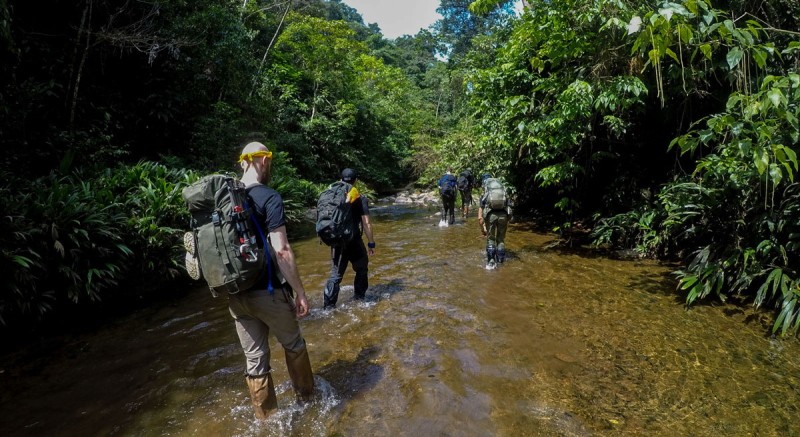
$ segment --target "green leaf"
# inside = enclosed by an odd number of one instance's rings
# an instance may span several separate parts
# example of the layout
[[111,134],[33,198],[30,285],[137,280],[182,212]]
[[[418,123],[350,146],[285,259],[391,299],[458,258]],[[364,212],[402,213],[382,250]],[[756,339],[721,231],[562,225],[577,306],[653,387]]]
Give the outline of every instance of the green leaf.
[[756,151],[754,151],[754,163],[756,166],[757,170],[760,175],[764,174],[769,164],[769,157],[765,151],[760,154]]
[[700,44],[700,49],[703,54],[707,60],[711,60],[712,58],[712,52],[710,44],[702,44],[701,46]]
[[25,268],[29,268],[33,265],[33,261],[29,258],[17,255],[15,255],[11,257],[12,262],[21,266]]
[[688,25],[684,24],[680,24],[678,28],[678,34],[681,40],[684,44],[689,42],[692,38],[693,34],[691,29]]
[[753,48],[751,51],[751,55],[756,62],[757,66],[762,69],[765,67],[768,55],[765,51]]
[[712,140],[714,136],[713,132],[710,130],[702,130],[698,132],[698,136],[701,142],[705,143],[703,144],[708,144],[710,140]]
[[770,178],[775,185],[779,184],[783,177],[783,175],[781,170],[779,166],[775,163],[771,163],[769,167],[769,174]]
[[727,111],[731,111],[737,104],[741,102],[742,98],[741,94],[737,93],[732,93],[729,97],[727,102],[726,105],[726,109]]
[[776,108],[780,108],[785,101],[783,94],[780,89],[776,88],[772,88],[766,93],[769,99]]
[[728,53],[726,57],[727,62],[730,69],[732,70],[739,64],[741,60],[743,55],[742,50],[738,47],[733,47]]
[[668,48],[666,48],[665,51],[668,56],[669,56],[675,61],[679,63],[680,63],[680,61],[674,51]]

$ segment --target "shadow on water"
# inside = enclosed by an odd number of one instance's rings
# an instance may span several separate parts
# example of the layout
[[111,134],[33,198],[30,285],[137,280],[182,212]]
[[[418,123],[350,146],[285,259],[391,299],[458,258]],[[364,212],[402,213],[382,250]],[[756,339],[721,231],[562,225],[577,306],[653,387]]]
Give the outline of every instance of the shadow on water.
[[384,376],[384,368],[373,361],[382,352],[378,345],[363,348],[352,360],[339,359],[316,369],[316,373],[326,379],[336,390],[340,398],[344,401],[350,400],[374,388]]

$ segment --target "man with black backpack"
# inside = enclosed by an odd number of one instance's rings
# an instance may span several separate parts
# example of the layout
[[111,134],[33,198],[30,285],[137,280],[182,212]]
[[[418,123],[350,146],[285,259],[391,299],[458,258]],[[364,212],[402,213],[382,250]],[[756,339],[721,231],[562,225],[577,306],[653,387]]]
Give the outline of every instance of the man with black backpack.
[[[374,255],[376,245],[370,220],[368,200],[359,194],[354,185],[357,179],[357,174],[355,170],[346,167],[341,174],[341,181],[334,183],[320,197],[318,204],[317,232],[323,242],[331,247],[331,273],[324,290],[324,308],[332,308],[336,306],[342,279],[349,262],[355,272],[354,287],[354,299],[359,300],[364,299],[368,286],[368,269],[369,257]],[[325,204],[336,206],[336,211],[328,214]],[[362,231],[367,237],[368,243],[366,249],[361,237]],[[338,229],[337,223],[341,220],[344,229]],[[341,198],[338,200],[327,200]]]
[[511,205],[504,186],[498,179],[493,178],[488,173],[481,176],[483,192],[479,202],[478,219],[482,234],[487,237],[486,253],[487,257],[487,269],[494,269],[497,263],[503,263],[506,256],[504,240],[511,212]]
[[456,177],[452,173],[452,169],[448,167],[446,173],[439,180],[437,184],[439,188],[443,207],[441,219],[441,225],[447,224],[451,225],[455,223],[454,216],[454,207],[456,195],[457,183]]
[[[267,265],[261,283],[268,286],[258,286],[229,295],[229,310],[235,321],[236,328],[246,359],[246,379],[257,419],[264,419],[277,410],[277,399],[271,372],[268,336],[271,331],[283,347],[289,375],[298,401],[310,401],[314,393],[314,380],[306,344],[299,326],[298,319],[308,315],[309,307],[303,286],[298,272],[293,251],[288,241],[286,230],[286,219],[282,198],[275,190],[265,185],[270,179],[272,154],[263,144],[254,142],[247,145],[242,152],[239,163],[243,171],[241,182],[245,184],[250,204],[254,211],[259,233],[267,233]],[[268,255],[274,251],[274,259]]]
[[457,181],[457,187],[461,196],[461,201],[462,217],[465,218],[468,216],[470,207],[473,203],[472,190],[475,184],[474,177],[470,168],[468,168],[459,174]]

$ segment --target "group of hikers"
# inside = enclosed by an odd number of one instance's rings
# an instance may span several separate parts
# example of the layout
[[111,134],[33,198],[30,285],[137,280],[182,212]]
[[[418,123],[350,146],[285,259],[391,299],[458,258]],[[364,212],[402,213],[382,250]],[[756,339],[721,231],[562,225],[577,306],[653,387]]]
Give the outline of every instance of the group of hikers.
[[455,223],[455,213],[454,213],[456,197],[456,192],[460,193],[461,199],[461,211],[462,217],[466,218],[469,212],[469,207],[473,204],[472,191],[476,187],[475,179],[470,168],[465,169],[456,179],[452,172],[452,168],[448,167],[446,173],[441,177],[437,183],[442,201],[442,213],[441,217],[442,223],[451,225]]
[[[246,361],[245,378],[256,418],[267,419],[278,407],[270,362],[269,333],[273,334],[284,349],[288,373],[298,402],[312,401],[315,392],[314,379],[307,348],[298,320],[309,314],[309,304],[287,234],[284,204],[280,194],[268,186],[271,175],[272,153],[264,144],[253,142],[245,146],[238,160],[242,175],[240,179],[218,175],[207,176],[184,189],[183,196],[192,215],[192,230],[184,236],[187,271],[195,279],[204,278],[215,296],[222,291],[229,295],[229,307]],[[349,263],[355,272],[354,299],[364,299],[368,286],[368,258],[374,255],[376,246],[369,211],[369,202],[354,186],[358,176],[355,170],[347,168],[341,172],[341,178],[321,194],[317,207],[316,231],[322,242],[330,246],[331,272],[324,289],[324,308],[335,308],[343,275]],[[504,236],[510,213],[509,203],[499,181],[486,174],[480,178],[484,191],[479,201],[478,216],[482,234],[487,238],[487,268],[505,260]],[[462,217],[468,216],[476,182],[469,168],[456,179],[449,168],[438,184],[452,188],[452,196],[442,191],[443,206],[452,225],[454,218],[455,188],[460,191],[462,199]],[[368,238],[365,248],[362,235]]]
[[486,237],[486,246],[487,268],[492,270],[499,263],[503,263],[506,257],[505,242],[505,235],[512,211],[511,202],[501,181],[487,173],[481,174],[480,183],[476,182],[470,167],[460,173],[458,177],[454,176],[452,168],[448,167],[445,173],[437,182],[441,199],[442,208],[440,225],[453,225],[455,221],[455,211],[456,191],[460,192],[461,202],[461,212],[464,219],[468,217],[470,207],[473,203],[473,190],[479,187],[483,189],[478,204],[478,222],[481,228],[482,235]]

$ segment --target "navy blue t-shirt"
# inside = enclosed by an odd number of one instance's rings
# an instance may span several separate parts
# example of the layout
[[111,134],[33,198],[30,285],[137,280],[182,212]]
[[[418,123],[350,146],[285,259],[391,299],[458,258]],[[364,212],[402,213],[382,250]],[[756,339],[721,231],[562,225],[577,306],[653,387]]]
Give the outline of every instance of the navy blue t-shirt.
[[[259,184],[247,187],[247,192],[252,206],[256,212],[255,216],[262,230],[266,234],[262,237],[266,239],[269,233],[286,224],[286,217],[283,202],[279,193],[266,185]],[[270,259],[271,266],[273,286],[277,288],[281,282],[278,275],[278,266]],[[257,236],[259,246],[265,243],[268,247],[270,243],[262,241],[260,236]],[[266,249],[270,254],[273,253],[273,249],[270,247]],[[266,278],[266,272],[264,278]]]
[[265,227],[264,232],[268,233],[286,224],[286,217],[283,202],[279,193],[268,186],[260,184],[248,187],[247,191],[257,215],[260,220],[260,224]]

